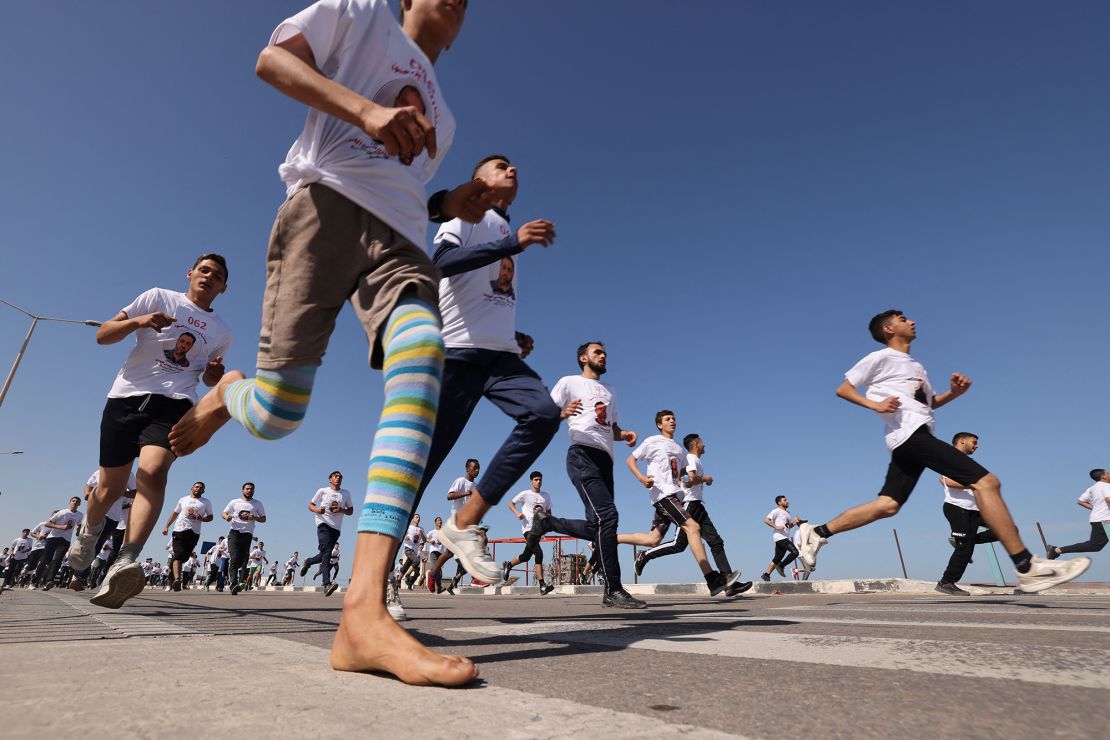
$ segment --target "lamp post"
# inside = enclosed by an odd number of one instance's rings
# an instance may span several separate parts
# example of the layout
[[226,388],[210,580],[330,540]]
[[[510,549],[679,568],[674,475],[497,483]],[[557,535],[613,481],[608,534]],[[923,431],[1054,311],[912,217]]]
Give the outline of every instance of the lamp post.
[[0,302],[22,313],[31,318],[32,322],[11,369],[6,378],[0,392],[0,405],[1,407],[33,333],[39,321],[53,321],[57,322],[83,324],[88,326],[97,327],[101,326],[101,322],[90,320],[74,320],[35,315],[1,298]]

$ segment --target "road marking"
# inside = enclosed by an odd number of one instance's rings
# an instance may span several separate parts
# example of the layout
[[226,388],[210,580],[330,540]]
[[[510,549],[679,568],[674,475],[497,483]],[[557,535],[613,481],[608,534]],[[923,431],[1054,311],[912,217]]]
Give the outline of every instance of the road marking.
[[896,613],[900,614],[913,613],[960,614],[1023,615],[1033,617],[1062,616],[1085,616],[1093,618],[1102,618],[1110,615],[1110,609],[1034,608],[1003,604],[981,608],[956,604],[949,606],[919,606],[907,601],[906,607],[838,605],[794,606],[768,607],[774,611],[843,611],[850,612],[863,611],[869,613]]
[[138,615],[124,611],[105,609],[91,605],[88,600],[63,592],[56,593],[52,591],[48,593],[72,608],[90,617],[101,624],[128,637],[197,635],[203,633],[162,620]]
[[[1110,661],[1110,650],[1054,647],[1025,644],[1011,646],[989,643],[844,636],[789,635],[741,629],[705,631],[687,629],[677,623],[622,625],[592,621],[570,621],[454,628],[450,631],[509,636],[529,636],[567,642],[749,659],[881,669],[1019,681],[1110,690],[1110,673],[1100,669]],[[644,637],[650,632],[663,633],[660,637]]]
[[[1110,634],[1110,629],[1099,626],[1037,625],[1011,623],[979,622],[956,622],[864,619],[847,617],[835,618],[785,616],[781,618],[792,623],[835,624],[867,626],[901,626],[985,629],[1044,631],[1088,632]],[[740,617],[729,615],[692,613],[676,615],[676,619],[730,619],[742,622],[763,623],[775,617]]]

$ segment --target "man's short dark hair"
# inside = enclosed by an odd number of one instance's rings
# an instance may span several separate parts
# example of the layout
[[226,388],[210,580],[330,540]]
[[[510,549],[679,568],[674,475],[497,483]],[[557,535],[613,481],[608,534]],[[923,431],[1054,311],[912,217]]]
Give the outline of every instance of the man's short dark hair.
[[785,495],[779,495],[775,497],[775,505],[779,505],[781,501],[787,498]]
[[1104,473],[1106,472],[1105,469],[1094,469],[1089,472],[1091,478],[1095,481],[1099,481]]
[[700,438],[700,435],[696,433],[691,433],[684,436],[683,441],[683,447],[688,450],[688,451],[692,449],[692,446],[695,441]]
[[894,318],[900,316],[904,316],[902,311],[895,309],[891,309],[878,314],[871,319],[868,326],[869,332],[874,339],[881,344],[886,345],[888,341],[883,329],[891,324]]
[[533,470],[529,475],[529,481],[538,477],[541,478],[543,477],[542,472],[538,470]]
[[223,268],[224,273],[223,277],[226,284],[229,277],[229,272],[226,260],[222,255],[215,253],[205,253],[198,257],[193,266],[194,270],[202,261],[209,260],[216,262]]
[[180,334],[179,333],[179,338],[183,336],[189,336],[193,339],[194,345],[195,343],[197,338],[196,337],[193,333],[186,331],[185,331]]
[[578,348],[576,357],[580,368],[584,368],[586,364],[582,362],[580,358],[588,352],[588,347],[594,344],[604,347],[604,343],[600,341],[594,341],[588,341],[579,346]]
[[675,416],[674,412],[668,409],[662,409],[656,413],[655,418],[655,423],[657,427],[658,427],[664,417],[669,415],[673,417]]
[[471,179],[476,179],[479,171],[482,166],[488,162],[497,160],[504,161],[508,164],[512,163],[506,155],[494,153],[486,156],[480,160],[475,166],[472,172]]
[[23,528],[22,532],[23,534],[27,534],[30,532],[30,528]]
[[952,444],[955,445],[960,441],[964,439],[978,439],[978,435],[972,433],[966,432],[959,432],[953,436],[952,440]]
[[342,472],[338,470],[334,470],[329,474],[328,478],[334,477],[334,476],[338,475],[342,478]]
[[466,460],[465,467],[469,467],[472,463],[477,465],[480,462],[476,459],[474,458],[470,458]]
[[242,485],[242,489],[244,489],[248,486],[251,486],[253,489],[255,486],[254,482],[249,481],[247,482],[246,482]]

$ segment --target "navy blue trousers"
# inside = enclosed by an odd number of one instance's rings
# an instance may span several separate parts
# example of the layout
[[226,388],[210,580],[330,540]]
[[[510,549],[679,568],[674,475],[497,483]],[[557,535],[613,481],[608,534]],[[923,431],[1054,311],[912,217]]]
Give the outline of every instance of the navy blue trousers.
[[324,523],[319,523],[317,529],[319,549],[317,554],[305,560],[304,566],[309,567],[313,565],[319,565],[323,585],[328,585],[331,581],[331,574],[330,559],[333,548],[340,535],[340,530],[335,529]]

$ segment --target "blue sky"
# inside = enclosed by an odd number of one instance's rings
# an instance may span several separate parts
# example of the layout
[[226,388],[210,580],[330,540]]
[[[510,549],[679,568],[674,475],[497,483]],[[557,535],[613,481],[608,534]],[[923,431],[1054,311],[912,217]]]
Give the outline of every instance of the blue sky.
[[[706,502],[737,566],[750,577],[765,568],[774,548],[762,518],[784,492],[798,515],[822,521],[878,492],[887,461],[880,420],[832,395],[845,370],[875,347],[865,323],[877,311],[898,307],[919,323],[914,352],[939,383],[956,369],[975,379],[970,393],[938,413],[938,435],[969,429],[981,435],[980,461],[997,474],[1026,541],[1039,553],[1038,520],[1055,544],[1087,539],[1087,515],[1073,501],[1089,484],[1087,469],[1110,465],[1107,446],[1106,242],[1110,233],[1107,70],[1110,8],[1100,3],[706,3],[694,9],[663,2],[545,3],[475,0],[460,38],[436,66],[459,129],[433,188],[461,183],[481,155],[503,151],[520,165],[521,193],[512,211],[517,224],[540,216],[557,222],[556,246],[530,249],[521,260],[519,325],[537,339],[531,365],[550,383],[577,370],[573,350],[583,339],[604,339],[626,427],[650,434],[659,407],[677,411],[680,434],[697,430],[707,442],[706,470],[717,478]],[[20,4],[7,15],[12,32],[0,52],[6,168],[0,212],[5,228],[0,296],[39,314],[105,320],[150,286],[182,289],[194,255],[212,249],[228,255],[232,281],[215,306],[237,332],[227,366],[253,368],[268,231],[284,192],[275,170],[303,124],[304,109],[256,79],[252,65],[274,26],[301,6],[300,2]],[[308,497],[338,467],[358,500],[381,398],[381,377],[367,368],[365,338],[348,310],[336,328],[305,425],[287,440],[264,444],[229,426],[210,446],[172,468],[168,500],[201,478],[220,507],[252,479],[271,517],[259,532],[273,555],[315,548]],[[86,326],[40,324],[0,415],[0,451],[25,449],[23,456],[0,456],[0,536],[7,541],[66,501],[97,465],[99,411],[131,342],[98,348]],[[950,552],[938,483],[927,476],[898,518],[837,538],[821,555],[819,576],[898,576],[891,527],[898,527],[911,577],[938,578]],[[426,518],[449,511],[443,493],[471,455],[486,462],[509,430],[510,421],[484,403],[420,506]],[[580,515],[581,504],[564,476],[565,428],[538,462],[559,514]],[[617,484],[623,531],[648,527],[648,497],[618,460]],[[0,367],[6,372],[30,321],[0,306]],[[694,580],[696,566],[684,554],[651,564],[647,580]],[[519,532],[503,506],[489,517],[495,537]],[[1110,563],[1103,552],[1086,578],[1110,581]],[[990,578],[982,554],[968,570],[969,581]],[[343,539],[345,579],[355,530],[348,522]],[[157,534],[147,554],[163,554]]]

